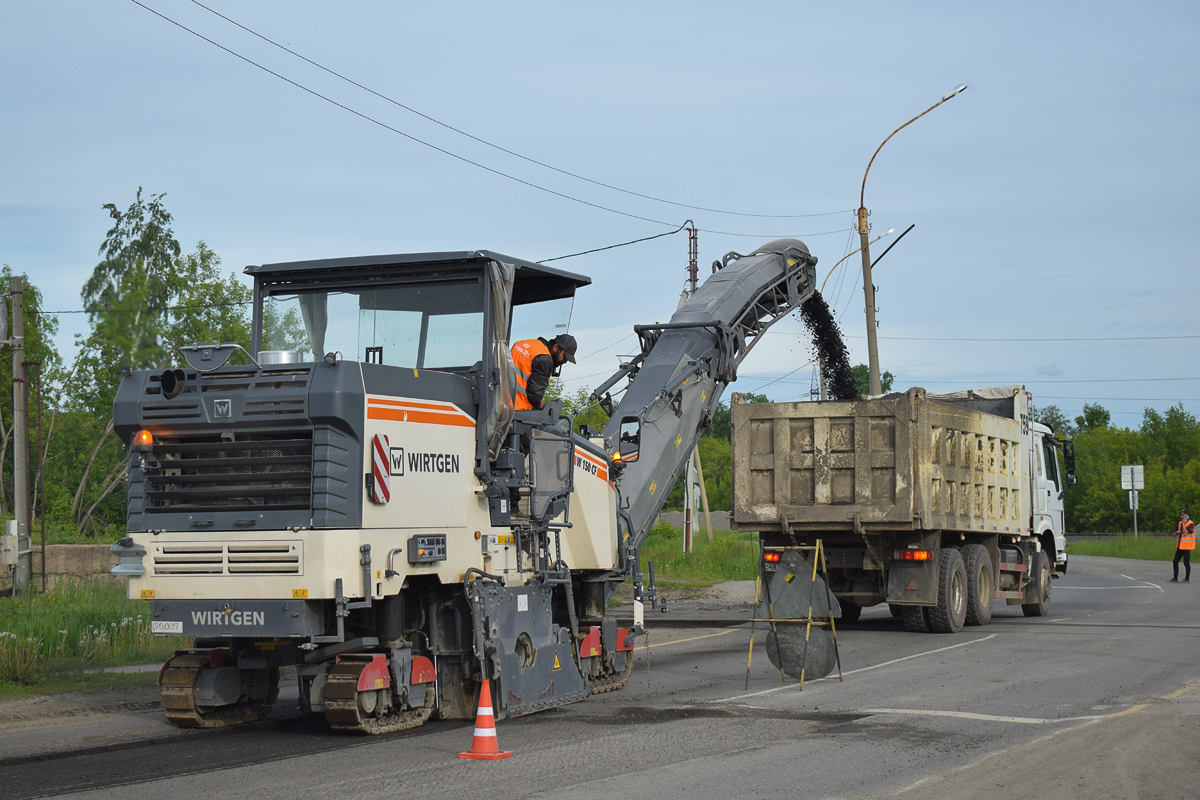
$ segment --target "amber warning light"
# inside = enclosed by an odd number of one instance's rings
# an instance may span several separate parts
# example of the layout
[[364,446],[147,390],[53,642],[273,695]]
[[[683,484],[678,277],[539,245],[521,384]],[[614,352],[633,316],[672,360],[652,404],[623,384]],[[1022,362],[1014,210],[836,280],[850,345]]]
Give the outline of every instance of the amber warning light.
[[781,559],[781,553],[777,552],[765,552],[763,558],[765,562],[770,563],[779,563]]
[[908,561],[928,561],[933,559],[933,551],[917,549],[896,550],[894,558],[897,560]]
[[150,451],[153,445],[153,437],[150,430],[142,429],[134,436],[133,448],[138,451]]

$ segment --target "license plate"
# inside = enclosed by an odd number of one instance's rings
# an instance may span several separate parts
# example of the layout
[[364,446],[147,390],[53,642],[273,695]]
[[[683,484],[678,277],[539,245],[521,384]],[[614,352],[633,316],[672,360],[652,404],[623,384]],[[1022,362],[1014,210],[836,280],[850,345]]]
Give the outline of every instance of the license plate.
[[183,625],[182,621],[151,621],[151,634],[183,634]]

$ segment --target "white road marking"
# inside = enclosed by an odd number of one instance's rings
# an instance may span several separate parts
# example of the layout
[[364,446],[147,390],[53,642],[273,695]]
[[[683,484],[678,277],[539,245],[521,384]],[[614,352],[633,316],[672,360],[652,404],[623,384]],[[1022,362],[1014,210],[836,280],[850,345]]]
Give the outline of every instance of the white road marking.
[[[854,670],[843,672],[843,676],[857,674],[881,668],[905,661],[947,651],[972,644],[981,643],[994,638],[999,634],[992,634],[987,636],[936,649],[899,658]],[[789,689],[799,688],[799,682],[781,685],[773,688],[713,701],[717,703],[728,703],[773,693]],[[805,683],[836,680],[833,676],[808,680]]]
[[1123,589],[1139,589],[1154,588],[1162,591],[1162,588],[1153,584],[1145,585],[1123,586],[1099,587],[1071,586],[1057,586],[1053,587],[1053,591],[1074,590],[1100,590],[1107,591]]
[[1127,575],[1122,574],[1120,575],[1128,580],[1143,584],[1147,586],[1153,587],[1157,589],[1163,594],[1164,590],[1160,585],[1145,581],[1141,581],[1132,577]]
[[885,709],[860,709],[855,713],[913,715],[920,716],[949,717],[974,720],[1036,725],[1077,721],[1100,719],[1107,715],[1097,715],[1061,718],[1054,719],[1048,718],[1035,718],[984,714],[969,712],[962,712],[925,709]]

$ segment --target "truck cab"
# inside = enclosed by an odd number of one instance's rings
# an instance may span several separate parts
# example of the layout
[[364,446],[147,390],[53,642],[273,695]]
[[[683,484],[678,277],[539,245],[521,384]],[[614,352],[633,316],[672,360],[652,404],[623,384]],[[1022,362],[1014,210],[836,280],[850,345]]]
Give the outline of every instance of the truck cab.
[[[1065,574],[1067,566],[1064,505],[1063,500],[1067,487],[1075,484],[1073,444],[1070,440],[1059,440],[1048,426],[1033,421],[1030,425],[1030,474],[1032,483],[1031,529],[1052,563],[1055,576]],[[1061,451],[1067,469],[1061,471],[1058,455]]]

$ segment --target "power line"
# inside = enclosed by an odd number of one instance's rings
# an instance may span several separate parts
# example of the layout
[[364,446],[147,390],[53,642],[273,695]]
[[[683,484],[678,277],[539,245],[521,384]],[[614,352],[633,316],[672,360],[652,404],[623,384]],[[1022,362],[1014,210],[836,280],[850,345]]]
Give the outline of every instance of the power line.
[[694,227],[692,220],[687,220],[675,230],[620,243],[592,249],[584,251],[556,257],[541,260],[536,263],[541,264],[608,250],[648,241],[676,234],[682,231],[691,224]]
[[244,31],[293,56],[370,94],[435,124],[479,143],[528,162],[579,180],[629,195],[674,206],[713,213],[748,217],[782,219],[805,218],[850,213],[853,209],[807,214],[779,215],[730,211],[704,207],[673,201],[626,189],[565,170],[506,148],[451,125],[415,109],[316,62],[228,17],[196,0],[190,0],[196,5]]
[[[973,342],[1030,342],[1034,343],[1049,342],[1135,341],[1150,340],[1183,340],[1200,339],[1200,334],[1195,335],[1147,336],[1095,337],[1045,338],[998,338],[978,337],[974,338],[952,337],[897,337],[881,336],[876,338],[882,340],[948,342],[968,341]],[[798,336],[803,335],[802,331],[772,331],[766,333],[773,335]],[[861,335],[847,335],[842,338],[855,339],[866,339]]]
[[[259,63],[228,48],[137,0],[129,0],[134,4],[238,59],[300,90],[364,120],[416,143],[459,161],[495,175],[556,197],[609,213],[658,225],[671,226],[668,222],[620,210],[554,190],[480,163],[426,141],[339,102],[278,73]],[[786,236],[802,236],[811,237],[844,232],[845,228],[830,231],[800,234],[754,234],[696,228],[707,233],[761,239],[780,238]]]
[[1066,399],[1092,401],[1120,401],[1143,402],[1200,402],[1200,398],[1142,398],[1120,397],[1097,397],[1063,396],[1039,395],[1039,399]]
[[238,306],[251,305],[253,300],[243,301],[212,302],[199,305],[190,305],[172,306],[148,309],[144,308],[136,309],[117,309],[107,308],[99,309],[63,310],[47,311],[43,310],[27,311],[26,313],[45,315],[86,314],[102,314],[135,313],[150,314],[171,311],[205,309],[216,307]]
[[[1195,335],[1161,336],[1086,337],[1056,338],[1042,338],[1038,337],[1024,338],[983,338],[949,337],[877,337],[881,339],[904,341],[937,341],[944,342],[948,341],[975,342],[1079,342],[1102,341],[1128,341],[1200,339],[1200,334]],[[862,339],[866,336],[853,335],[845,338]]]
[[1181,377],[1174,377],[1170,378],[1115,378],[1093,379],[1028,379],[1019,381],[992,379],[947,380],[929,380],[906,378],[906,381],[914,381],[913,385],[928,384],[952,384],[961,385],[965,383],[974,383],[978,385],[989,384],[996,386],[1014,385],[1024,383],[1102,383],[1125,382],[1152,382],[1175,381],[1200,381],[1200,377],[1187,378]]

